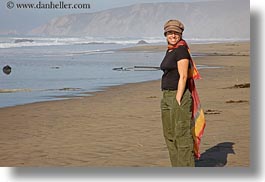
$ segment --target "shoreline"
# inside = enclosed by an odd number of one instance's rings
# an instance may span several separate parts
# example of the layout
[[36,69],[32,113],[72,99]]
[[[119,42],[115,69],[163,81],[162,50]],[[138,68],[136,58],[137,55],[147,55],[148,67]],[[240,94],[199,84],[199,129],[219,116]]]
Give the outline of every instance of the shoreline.
[[[108,87],[99,92],[92,92],[94,96],[86,96],[81,99],[77,98],[55,101],[48,101],[4,108],[0,108],[1,119],[0,124],[1,129],[0,140],[0,166],[89,166],[93,167],[114,166],[136,166],[149,167],[156,166],[165,167],[170,166],[167,149],[163,138],[159,104],[161,97],[160,80],[155,80]],[[249,121],[250,103],[249,99],[250,87],[238,88],[234,85],[246,84],[250,83],[249,56],[240,55],[234,56],[210,56],[193,58],[197,64],[205,64],[211,66],[222,66],[222,69],[203,69],[199,71],[204,79],[196,81],[197,88],[206,117],[206,129],[201,145],[202,159],[197,162],[197,166],[238,166],[250,166],[249,146],[250,136]],[[247,44],[236,43],[230,44],[210,47],[209,49],[221,52],[228,52],[225,50],[244,53],[247,48]],[[205,46],[203,51],[208,52]]]
[[[191,44],[190,47],[192,51],[192,55],[201,57],[216,56],[249,56],[248,46],[251,42],[247,41],[232,42],[227,42],[208,43],[196,44]],[[97,91],[84,91],[76,93],[72,92],[68,94],[57,96],[52,96],[48,99],[44,100],[39,98],[33,99],[38,101],[31,101],[24,103],[8,106],[0,107],[0,109],[10,107],[14,107],[19,106],[36,103],[47,102],[80,98],[90,96],[96,92],[104,91],[109,87],[121,86],[125,84],[131,84],[129,83],[122,83],[124,84],[119,84],[111,86],[105,86],[93,89]],[[146,45],[140,45],[132,47],[119,49],[114,51],[121,52],[162,52],[166,51],[166,45]],[[28,93],[38,91],[48,91],[53,89],[44,89],[34,90],[28,88],[18,88],[14,89],[0,89],[0,94],[13,93],[27,92]],[[60,90],[81,89],[79,88],[64,88],[60,89],[54,89],[55,90]],[[240,53],[233,49],[234,48],[240,46],[242,50]],[[221,48],[227,46],[229,46],[231,49],[224,51]],[[148,80],[143,82],[151,81],[155,80]],[[140,82],[133,82],[136,83],[142,83]]]
[[[103,92],[107,92],[110,89],[114,89],[117,87],[130,86],[136,84],[142,84],[150,82],[155,82],[159,81],[160,83],[160,79],[155,79],[157,80],[150,80],[137,82],[131,83],[126,83],[117,85],[102,87],[97,89],[97,91],[90,91],[92,92],[87,91],[79,93],[75,95],[53,96],[55,97],[52,98],[56,100],[53,100],[49,100],[32,102],[30,103],[20,104],[12,106],[0,107],[0,111],[1,109],[17,107],[21,107],[33,104],[39,104],[49,102],[65,101],[75,99],[82,99],[88,97],[93,97],[98,94]],[[33,92],[29,90],[31,89],[25,89],[25,92]],[[4,93],[10,93],[8,92],[1,92]],[[55,99],[59,99],[57,100]]]

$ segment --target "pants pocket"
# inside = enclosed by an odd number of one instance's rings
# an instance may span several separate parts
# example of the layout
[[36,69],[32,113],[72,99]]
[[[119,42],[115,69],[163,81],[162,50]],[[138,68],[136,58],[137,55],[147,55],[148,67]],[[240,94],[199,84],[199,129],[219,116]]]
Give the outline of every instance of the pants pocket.
[[175,129],[176,137],[191,136],[191,129],[190,131],[191,124],[191,120],[187,120],[187,119],[185,120],[178,120],[175,126]]
[[172,120],[172,110],[168,104],[166,99],[162,99],[161,102],[161,113],[162,121],[163,131],[164,137],[169,139],[173,139],[174,135],[174,126]]

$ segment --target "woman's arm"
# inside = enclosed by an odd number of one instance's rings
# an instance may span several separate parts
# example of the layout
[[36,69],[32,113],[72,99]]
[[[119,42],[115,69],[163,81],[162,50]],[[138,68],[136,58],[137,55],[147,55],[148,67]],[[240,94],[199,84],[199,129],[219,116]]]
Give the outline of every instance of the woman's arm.
[[177,66],[178,64],[178,69],[180,77],[179,80],[178,85],[178,89],[176,95],[176,99],[179,105],[181,104],[181,100],[186,86],[187,76],[188,78],[188,72],[189,60],[187,59],[182,59],[178,61]]

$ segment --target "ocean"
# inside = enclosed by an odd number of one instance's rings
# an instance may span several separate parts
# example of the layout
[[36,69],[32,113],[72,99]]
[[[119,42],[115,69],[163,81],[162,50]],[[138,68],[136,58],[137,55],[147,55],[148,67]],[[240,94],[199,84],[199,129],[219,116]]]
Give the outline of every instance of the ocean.
[[[6,37],[0,37],[0,65],[1,69],[0,78],[0,107],[6,107],[44,101],[65,99],[73,97],[89,95],[89,92],[101,91],[110,86],[120,85],[128,83],[134,83],[152,80],[158,80],[161,76],[162,72],[158,70],[154,70],[146,69],[140,70],[131,69],[135,66],[153,66],[158,67],[164,55],[164,52],[128,52],[118,51],[119,49],[128,47],[137,46],[137,42],[142,39],[130,38],[113,38],[71,37]],[[163,39],[151,38],[145,41],[154,44],[160,44]],[[7,65],[11,66],[11,74],[5,74],[1,68]]]
[[[137,44],[141,39],[152,45],[165,45],[164,37],[129,38],[105,37],[56,37],[0,36],[0,66],[1,70],[0,77],[0,108],[26,104],[36,102],[66,99],[73,97],[89,96],[91,92],[102,91],[108,87],[130,83],[134,83],[161,79],[162,71],[155,69],[134,69],[135,66],[155,67],[159,67],[160,63],[164,56],[165,52],[147,52],[149,51],[131,52],[119,51],[119,49],[129,47],[140,46]],[[192,40],[188,43],[200,43],[225,42],[228,40]],[[7,65],[11,66],[11,74],[4,73],[3,68]]]

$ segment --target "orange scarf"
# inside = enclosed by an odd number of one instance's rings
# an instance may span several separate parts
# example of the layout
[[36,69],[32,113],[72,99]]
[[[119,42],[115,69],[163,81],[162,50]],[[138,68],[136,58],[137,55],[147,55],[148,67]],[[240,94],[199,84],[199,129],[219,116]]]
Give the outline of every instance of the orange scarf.
[[[188,71],[188,79],[187,79],[189,91],[191,92],[192,100],[192,120],[193,122],[192,133],[194,141],[194,154],[196,159],[200,159],[200,153],[199,148],[202,136],[203,135],[206,124],[203,110],[200,103],[198,92],[197,92],[194,80],[197,79],[201,79],[201,77],[197,69],[195,64],[191,57],[190,62],[191,66]],[[169,45],[168,48],[170,50],[177,48],[180,46],[185,46],[188,50],[190,53],[190,50],[185,40],[181,39],[175,46]]]

